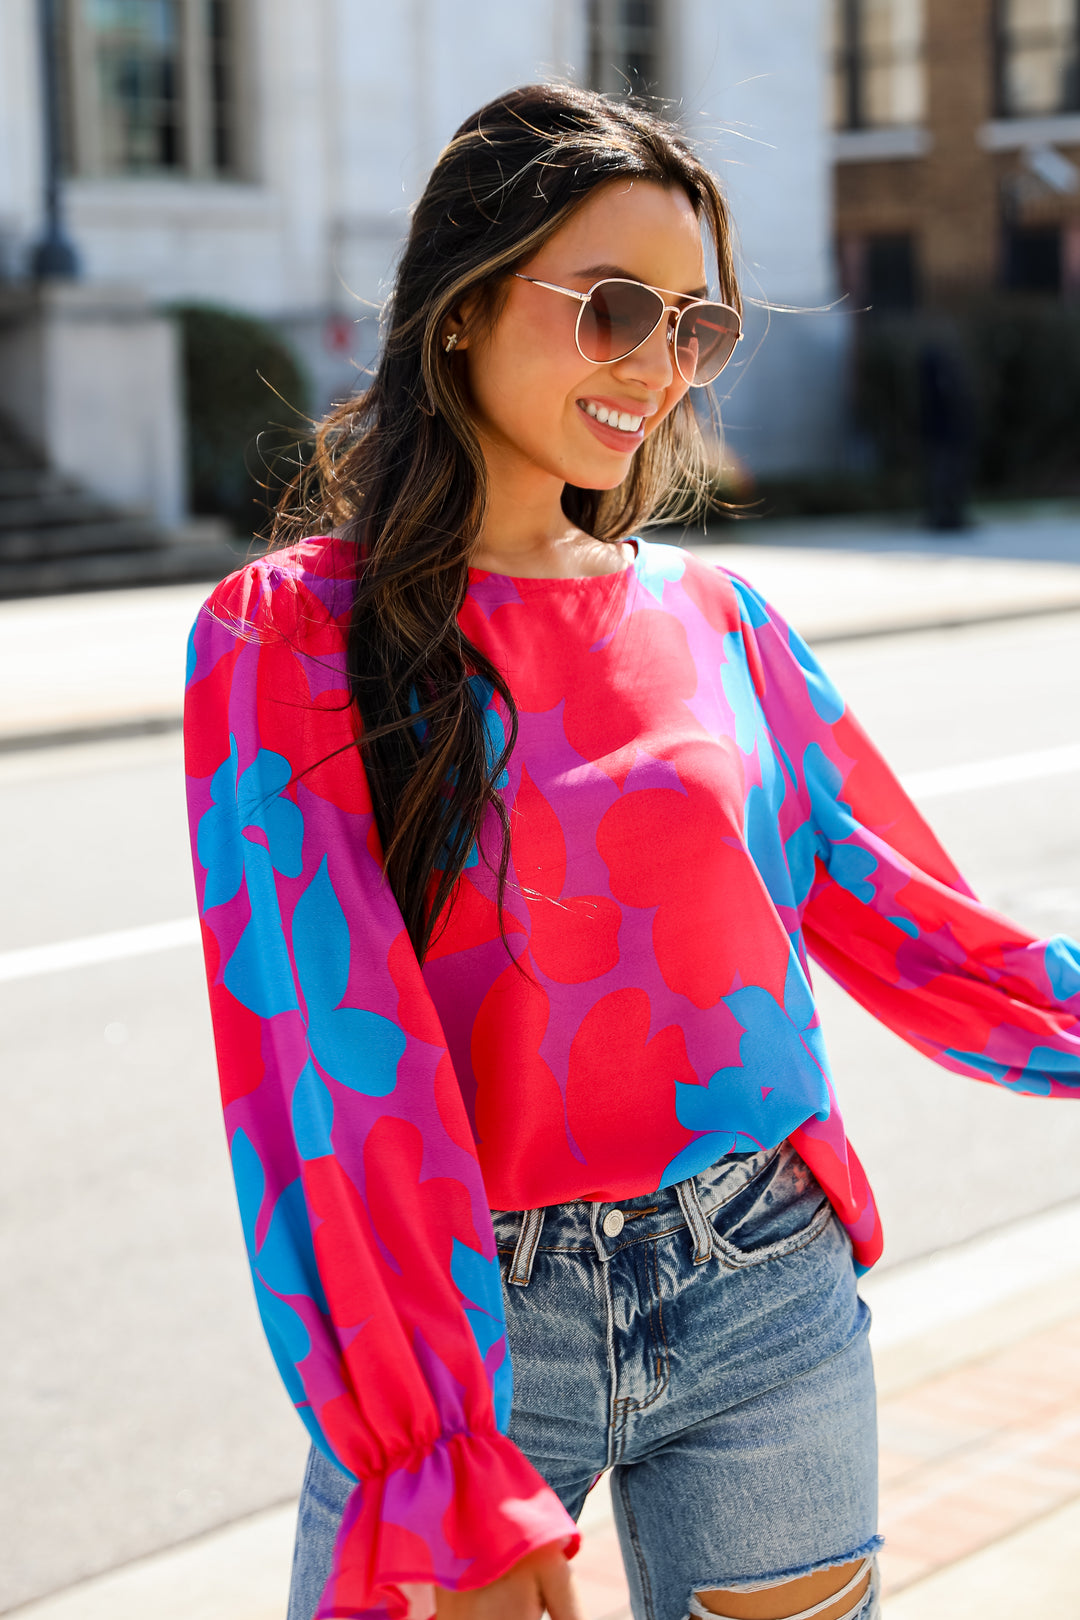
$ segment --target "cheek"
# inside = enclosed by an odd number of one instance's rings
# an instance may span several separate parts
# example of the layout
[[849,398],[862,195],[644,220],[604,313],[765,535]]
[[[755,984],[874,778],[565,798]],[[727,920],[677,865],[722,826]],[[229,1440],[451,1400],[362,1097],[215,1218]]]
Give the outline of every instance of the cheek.
[[561,409],[575,385],[590,368],[580,357],[574,341],[573,311],[561,308],[562,300],[549,294],[550,304],[539,304],[539,313],[530,310],[528,317],[510,305],[471,364],[470,380],[477,404],[495,411],[503,403],[528,397],[534,410],[549,415],[552,409]]
[[476,407],[484,418],[498,428],[536,428],[563,415],[576,396],[576,386],[581,380],[583,365],[575,349],[566,354],[563,346],[538,337],[491,347],[470,372],[470,385]]

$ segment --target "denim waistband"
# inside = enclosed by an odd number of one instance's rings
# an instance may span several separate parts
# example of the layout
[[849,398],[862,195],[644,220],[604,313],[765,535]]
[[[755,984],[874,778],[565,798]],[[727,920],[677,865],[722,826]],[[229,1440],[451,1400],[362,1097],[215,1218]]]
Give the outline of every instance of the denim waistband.
[[708,1217],[733,1197],[776,1158],[784,1145],[751,1153],[731,1154],[695,1176],[660,1190],[614,1201],[592,1202],[580,1200],[524,1211],[491,1210],[498,1252],[512,1255],[507,1281],[518,1286],[528,1286],[537,1250],[569,1252],[591,1251],[604,1261],[631,1244],[648,1241],[687,1226],[695,1246],[694,1261],[700,1264],[712,1257],[713,1249]]

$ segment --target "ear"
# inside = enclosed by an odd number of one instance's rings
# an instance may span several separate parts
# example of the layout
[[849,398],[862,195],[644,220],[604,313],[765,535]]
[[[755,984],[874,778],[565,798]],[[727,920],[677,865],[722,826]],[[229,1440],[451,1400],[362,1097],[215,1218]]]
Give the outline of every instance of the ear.
[[[479,296],[475,293],[470,293],[450,310],[444,322],[440,337],[440,344],[444,352],[451,354],[461,352],[467,349],[470,341],[468,333],[479,306]],[[450,339],[454,340],[448,350],[446,345]]]
[[467,326],[468,311],[464,302],[454,306],[444,320],[440,335],[440,345],[444,353],[448,355],[461,351],[468,347]]

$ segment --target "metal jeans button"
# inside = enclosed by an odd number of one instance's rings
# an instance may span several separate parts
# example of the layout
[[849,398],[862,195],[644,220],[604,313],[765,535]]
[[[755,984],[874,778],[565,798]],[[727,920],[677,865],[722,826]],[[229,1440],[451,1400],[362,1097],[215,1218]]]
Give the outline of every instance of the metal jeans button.
[[616,1238],[621,1232],[626,1222],[623,1213],[617,1209],[612,1209],[605,1216],[602,1223],[602,1228],[607,1237]]

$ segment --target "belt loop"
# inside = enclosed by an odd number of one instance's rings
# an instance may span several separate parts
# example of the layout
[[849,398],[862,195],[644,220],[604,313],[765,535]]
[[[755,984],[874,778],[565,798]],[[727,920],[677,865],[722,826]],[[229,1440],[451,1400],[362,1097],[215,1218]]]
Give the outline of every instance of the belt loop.
[[695,1179],[691,1178],[676,1184],[675,1190],[695,1245],[694,1264],[699,1265],[710,1259],[713,1254],[712,1229],[702,1209]]
[[521,1227],[507,1281],[522,1288],[528,1286],[543,1225],[545,1210],[541,1207],[524,1212]]

